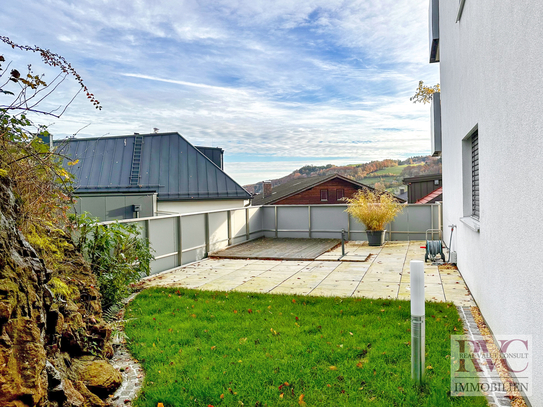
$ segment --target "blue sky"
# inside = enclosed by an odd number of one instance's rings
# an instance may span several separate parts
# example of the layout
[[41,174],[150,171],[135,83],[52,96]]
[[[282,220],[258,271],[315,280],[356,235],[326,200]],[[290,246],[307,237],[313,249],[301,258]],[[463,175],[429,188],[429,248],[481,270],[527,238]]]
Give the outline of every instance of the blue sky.
[[[195,145],[219,146],[225,150],[226,171],[242,184],[283,176],[303,165],[346,164],[389,158],[400,158],[429,153],[429,107],[409,102],[420,79],[432,85],[438,82],[438,66],[428,64],[427,0],[367,0],[363,1],[309,0],[270,1],[256,0],[180,1],[152,0],[114,1],[104,0],[27,0],[3,4],[0,16],[0,33],[21,44],[38,45],[63,55],[78,71],[104,108],[98,112],[80,95],[60,119],[42,118],[56,138],[78,133],[77,137],[147,133],[156,128],[161,132],[177,131]],[[23,70],[28,63],[51,79],[55,72],[42,66],[35,56],[0,45],[0,51],[13,66]],[[66,102],[78,88],[74,81],[65,83],[47,102],[52,107]]]

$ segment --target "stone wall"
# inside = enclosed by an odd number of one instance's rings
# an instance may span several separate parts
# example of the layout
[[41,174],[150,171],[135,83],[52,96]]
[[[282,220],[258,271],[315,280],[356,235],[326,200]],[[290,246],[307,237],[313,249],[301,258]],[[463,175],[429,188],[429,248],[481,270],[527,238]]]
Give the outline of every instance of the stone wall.
[[[111,366],[108,360],[113,354],[110,339],[111,332],[106,323],[102,321],[100,298],[95,279],[88,265],[74,248],[69,238],[60,231],[48,230],[48,234],[57,234],[56,238],[61,240],[64,251],[62,258],[52,267],[48,269],[37,251],[29,244],[17,226],[18,207],[8,179],[0,177],[0,406],[7,407],[40,406],[56,407],[79,406],[106,406],[104,399],[120,385],[121,379],[120,373]],[[59,284],[67,290],[61,295],[52,282]]]

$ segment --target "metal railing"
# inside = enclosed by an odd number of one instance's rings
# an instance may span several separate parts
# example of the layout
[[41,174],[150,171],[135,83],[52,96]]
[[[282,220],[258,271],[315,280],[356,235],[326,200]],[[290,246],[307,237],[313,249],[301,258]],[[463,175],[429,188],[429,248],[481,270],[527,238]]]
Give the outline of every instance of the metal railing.
[[[273,238],[341,238],[342,228],[346,231],[348,240],[367,240],[364,226],[345,212],[347,205],[278,205],[274,206],[254,206],[184,214],[172,214],[134,219],[119,220],[118,223],[133,223],[139,225],[155,252],[155,259],[150,266],[153,274],[172,269],[205,258],[208,254],[230,246],[265,236]],[[388,240],[424,240],[427,229],[442,229],[441,204],[411,204],[386,227]],[[108,221],[101,224],[109,224],[117,221]],[[431,233],[433,240],[435,236]]]

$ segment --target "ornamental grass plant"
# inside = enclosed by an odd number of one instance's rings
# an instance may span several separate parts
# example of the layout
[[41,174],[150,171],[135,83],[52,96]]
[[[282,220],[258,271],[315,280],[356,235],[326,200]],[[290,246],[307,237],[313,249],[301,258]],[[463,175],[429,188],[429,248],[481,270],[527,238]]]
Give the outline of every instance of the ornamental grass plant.
[[393,196],[389,192],[367,189],[360,189],[354,194],[352,198],[347,198],[343,199],[349,204],[346,212],[365,225],[368,231],[379,231],[384,230],[385,225],[393,220],[397,215],[403,211],[404,206]]

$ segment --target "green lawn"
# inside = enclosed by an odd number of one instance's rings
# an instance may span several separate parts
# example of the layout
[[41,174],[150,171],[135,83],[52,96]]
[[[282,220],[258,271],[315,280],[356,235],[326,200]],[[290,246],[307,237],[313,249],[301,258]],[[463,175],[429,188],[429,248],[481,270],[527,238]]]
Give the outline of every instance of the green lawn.
[[367,177],[361,180],[360,182],[366,185],[372,185],[376,183],[377,182],[388,182],[393,181],[397,178],[396,177],[388,176],[382,176],[378,177]]
[[146,372],[144,387],[134,406],[156,407],[160,401],[165,406],[303,406],[487,406],[484,397],[447,397],[450,385],[449,335],[461,332],[462,326],[455,307],[450,304],[427,303],[426,357],[427,373],[425,385],[419,390],[410,380],[410,302],[346,298],[348,299],[215,292],[169,289],[151,289],[140,293],[128,307],[126,328],[131,352],[142,364]]

